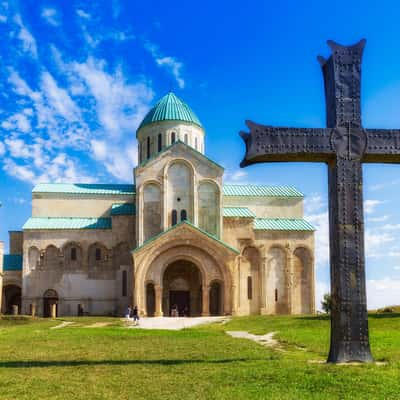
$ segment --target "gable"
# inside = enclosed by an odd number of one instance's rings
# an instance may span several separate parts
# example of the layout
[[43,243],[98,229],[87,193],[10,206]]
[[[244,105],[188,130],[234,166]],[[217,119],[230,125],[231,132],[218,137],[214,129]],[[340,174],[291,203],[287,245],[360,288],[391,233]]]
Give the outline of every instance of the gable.
[[163,168],[167,162],[174,158],[181,158],[193,163],[200,167],[203,166],[214,171],[217,176],[223,176],[224,168],[201,153],[183,142],[178,140],[178,141],[169,146],[168,146],[154,156],[143,162],[134,169],[139,173],[146,168]]

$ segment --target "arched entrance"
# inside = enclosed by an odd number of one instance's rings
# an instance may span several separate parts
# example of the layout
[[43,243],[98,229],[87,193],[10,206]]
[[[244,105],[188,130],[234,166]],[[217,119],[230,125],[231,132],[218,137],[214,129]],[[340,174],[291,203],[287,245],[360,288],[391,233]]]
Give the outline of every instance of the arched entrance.
[[56,291],[51,289],[49,289],[44,293],[43,298],[43,316],[46,317],[51,317],[51,310],[53,305],[55,304],[56,306],[56,316],[58,316],[58,295]]
[[201,315],[202,307],[202,279],[201,272],[194,263],[186,260],[179,260],[170,264],[165,270],[163,277],[163,286],[162,307],[164,316],[171,316],[173,308],[177,309],[180,316],[196,316]]
[[21,311],[21,289],[19,286],[15,285],[7,285],[3,287],[4,298],[3,296],[4,306],[4,313],[7,314],[12,314],[13,310],[13,306],[17,306],[18,308],[18,313],[22,312]]
[[210,290],[209,294],[210,298],[209,302],[210,310],[210,315],[213,316],[221,315],[222,313],[222,288],[220,283],[218,282],[213,282],[210,286]]

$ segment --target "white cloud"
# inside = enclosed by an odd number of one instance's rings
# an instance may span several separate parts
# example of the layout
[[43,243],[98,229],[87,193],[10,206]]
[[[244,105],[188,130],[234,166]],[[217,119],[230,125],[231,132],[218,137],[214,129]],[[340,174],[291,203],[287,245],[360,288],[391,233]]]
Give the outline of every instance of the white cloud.
[[0,144],[0,156],[3,156],[5,153],[5,147],[3,143],[1,141]]
[[325,293],[330,293],[330,288],[329,284],[325,282],[317,281],[315,287],[315,299],[316,303],[315,305],[317,310],[318,310],[322,311],[321,302]]
[[369,199],[364,201],[364,210],[366,214],[372,214],[375,210],[377,206],[384,203],[384,201],[377,200],[373,200]]
[[18,37],[22,43],[22,47],[25,52],[29,53],[35,58],[37,58],[38,53],[37,52],[37,48],[36,41],[30,32],[23,23],[22,19],[20,14],[16,14],[14,17],[14,21],[17,26],[19,29],[18,33]]
[[391,234],[377,230],[376,229],[372,230],[367,229],[365,233],[365,246],[366,256],[374,258],[381,257],[381,255],[387,253],[385,248],[388,243],[394,242],[396,238]]
[[400,265],[397,265],[392,268],[395,270],[400,271]]
[[244,182],[248,176],[248,172],[241,169],[236,169],[238,170],[228,171],[226,172],[224,178],[224,179],[227,184],[232,183],[239,184],[237,183]]
[[183,63],[177,60],[175,57],[162,55],[156,45],[149,42],[145,42],[145,47],[150,53],[153,57],[157,65],[166,69],[169,73],[173,75],[177,83],[179,88],[183,89],[185,86],[185,81],[182,76]]
[[156,61],[157,65],[164,67],[169,71],[170,71],[175,78],[178,84],[179,88],[183,89],[185,86],[185,82],[181,75],[182,73],[183,64],[180,62],[175,59],[177,58],[171,57],[163,57],[159,58],[156,58]]
[[370,222],[383,222],[389,219],[389,216],[387,215],[382,215],[384,216],[373,217],[367,216],[367,221]]
[[46,21],[48,23],[53,26],[59,26],[60,24],[59,16],[57,10],[53,8],[43,8],[41,15]]
[[91,19],[91,15],[83,10],[81,9],[77,9],[76,12],[79,17],[90,20]]
[[382,226],[382,229],[391,231],[395,230],[396,231],[400,231],[400,224],[386,224]]
[[0,15],[0,22],[2,23],[6,23],[7,21],[7,16],[3,15]]
[[400,304],[400,280],[389,278],[391,277],[386,277],[379,280],[367,280],[367,299],[368,309],[375,309],[387,306]]
[[327,208],[327,201],[318,193],[314,193],[313,195],[306,197],[304,202],[305,216],[304,218],[316,228],[315,237],[315,255],[317,268],[326,267],[329,263],[329,218]]

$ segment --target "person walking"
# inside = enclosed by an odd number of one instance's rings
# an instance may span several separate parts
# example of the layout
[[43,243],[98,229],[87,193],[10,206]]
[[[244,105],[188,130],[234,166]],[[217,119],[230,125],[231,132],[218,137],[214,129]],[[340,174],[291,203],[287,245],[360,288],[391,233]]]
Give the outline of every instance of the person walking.
[[131,313],[131,308],[132,307],[128,306],[125,314],[125,318],[128,320],[129,320]]
[[139,325],[139,313],[138,308],[139,307],[135,306],[132,311],[132,315],[134,324]]

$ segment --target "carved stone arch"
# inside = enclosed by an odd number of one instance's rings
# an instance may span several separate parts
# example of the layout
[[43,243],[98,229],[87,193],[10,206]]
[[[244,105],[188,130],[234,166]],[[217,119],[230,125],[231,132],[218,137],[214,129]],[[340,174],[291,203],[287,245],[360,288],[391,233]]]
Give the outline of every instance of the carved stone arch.
[[97,242],[90,244],[88,248],[88,257],[89,269],[90,267],[91,266],[99,266],[104,265],[110,261],[109,252],[108,248],[102,243],[100,242]]
[[81,244],[75,241],[67,241],[62,247],[62,253],[64,257],[64,267],[67,269],[80,269],[82,265],[83,257],[83,250]]
[[293,252],[293,278],[292,301],[292,312],[295,314],[309,314],[313,312],[313,300],[314,302],[313,293],[313,260],[312,251],[306,246],[300,245]]
[[60,251],[55,245],[51,244],[46,247],[44,251],[43,264],[43,268],[46,269],[57,269],[62,265],[62,261],[60,259]]
[[34,270],[38,268],[40,264],[40,252],[39,248],[35,246],[31,246],[28,250],[28,268],[30,271]]
[[211,255],[202,248],[188,245],[187,241],[183,240],[178,243],[170,243],[165,245],[164,248],[156,252],[149,252],[153,254],[143,260],[137,272],[135,281],[137,290],[136,294],[138,303],[144,308],[145,294],[145,287],[144,282],[153,281],[157,287],[162,287],[162,281],[163,275],[168,265],[176,261],[185,260],[192,262],[199,269],[202,279],[202,287],[207,289],[210,281],[217,279],[223,282],[223,289],[224,297],[223,312],[229,315],[232,311],[232,298],[231,293],[232,281],[231,272],[222,259],[218,260]]
[[274,244],[269,247],[267,254],[266,283],[266,297],[267,309],[269,313],[278,314],[287,314],[289,311],[289,302],[288,277],[287,252],[284,246],[278,244]]

